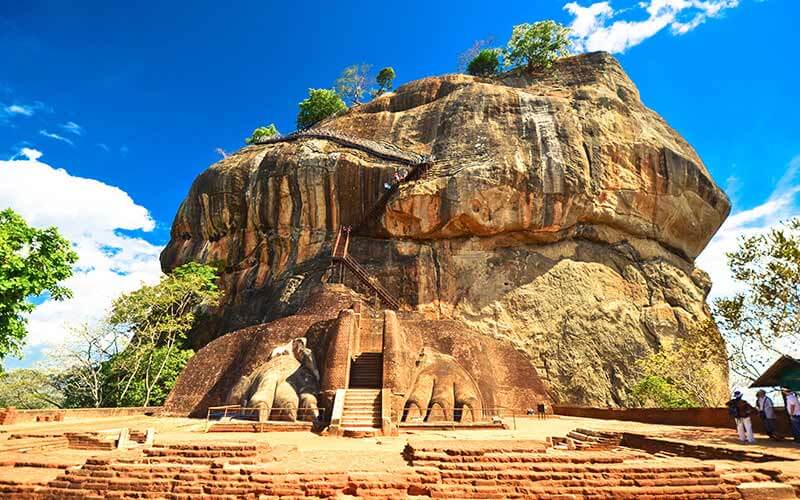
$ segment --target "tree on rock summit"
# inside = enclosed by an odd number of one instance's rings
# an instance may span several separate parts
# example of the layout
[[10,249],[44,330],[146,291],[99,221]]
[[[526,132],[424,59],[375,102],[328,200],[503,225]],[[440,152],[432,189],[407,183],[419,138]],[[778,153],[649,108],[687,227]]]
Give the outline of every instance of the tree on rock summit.
[[482,76],[486,77],[495,75],[498,73],[500,66],[500,59],[501,49],[483,49],[471,60],[467,66],[466,70],[469,75],[476,76]]
[[532,70],[536,68],[549,68],[556,59],[567,55],[571,42],[569,38],[570,29],[551,20],[547,20],[529,24],[522,24],[514,26],[511,37],[504,53],[506,65],[514,67],[525,65],[527,70]]
[[392,88],[394,80],[396,76],[394,69],[391,67],[386,67],[381,69],[376,77],[376,81],[379,86],[377,90],[373,92],[373,97],[376,97],[388,91]]
[[309,96],[299,103],[299,112],[297,118],[297,127],[301,129],[307,128],[326,118],[346,109],[346,106],[338,94],[333,89],[309,89]]

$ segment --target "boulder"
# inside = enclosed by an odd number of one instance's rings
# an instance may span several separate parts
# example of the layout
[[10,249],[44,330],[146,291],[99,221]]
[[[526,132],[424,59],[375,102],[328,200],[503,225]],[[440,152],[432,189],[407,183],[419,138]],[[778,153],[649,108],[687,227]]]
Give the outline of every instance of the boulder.
[[[161,262],[165,272],[189,261],[222,263],[225,304],[191,335],[196,348],[227,332],[295,315],[328,278],[332,242],[340,225],[355,226],[349,254],[403,304],[430,319],[453,320],[479,335],[496,338],[525,353],[556,401],[569,404],[622,405],[635,376],[633,362],[710,317],[705,300],[711,284],[707,276],[693,262],[728,215],[731,206],[692,147],[641,101],[637,89],[614,58],[604,52],[563,58],[547,73],[512,72],[493,79],[454,74],[418,80],[319,124],[312,130],[358,139],[352,142],[308,135],[246,147],[212,166],[197,178],[176,216]],[[387,194],[384,185],[398,172],[408,172],[413,156],[433,158],[429,170]],[[719,366],[722,389],[727,367]]]

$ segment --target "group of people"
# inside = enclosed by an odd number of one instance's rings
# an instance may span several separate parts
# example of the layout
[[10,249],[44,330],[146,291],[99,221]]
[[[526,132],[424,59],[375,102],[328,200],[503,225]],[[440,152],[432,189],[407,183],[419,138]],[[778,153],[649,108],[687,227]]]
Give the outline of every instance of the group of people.
[[[756,394],[757,399],[755,408],[743,398],[742,392],[737,390],[733,393],[733,397],[727,404],[730,415],[735,419],[739,440],[744,443],[755,443],[755,438],[753,433],[751,416],[757,413],[769,438],[776,441],[782,440],[776,431],[776,414],[773,401],[764,390],[759,390]],[[796,393],[787,388],[782,388],[781,392],[785,401],[786,410],[790,420],[794,441],[800,444],[800,400]]]

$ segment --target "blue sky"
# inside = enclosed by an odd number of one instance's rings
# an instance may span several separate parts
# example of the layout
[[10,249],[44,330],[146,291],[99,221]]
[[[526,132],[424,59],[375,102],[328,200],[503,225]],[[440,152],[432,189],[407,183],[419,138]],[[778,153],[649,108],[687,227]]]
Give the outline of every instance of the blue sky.
[[[796,211],[796,179],[786,171],[800,151],[797,46],[798,7],[793,0],[697,0],[486,2],[223,2],[202,0],[194,2],[43,2],[0,2],[0,164],[33,183],[54,182],[51,196],[74,187],[74,219],[64,219],[64,209],[31,204],[27,186],[9,173],[0,200],[42,224],[90,217],[95,229],[72,228],[87,246],[105,247],[84,260],[87,268],[104,270],[111,294],[157,277],[156,251],[167,241],[172,218],[195,176],[220,157],[214,149],[236,150],[254,127],[274,121],[282,133],[293,130],[297,104],[311,87],[329,87],[344,66],[360,62],[396,68],[398,83],[456,70],[458,55],[478,39],[490,37],[504,45],[514,24],[551,18],[576,28],[578,50],[604,48],[614,52],[639,88],[645,104],[656,110],[696,148],[719,184],[728,190],[740,215],[707,261],[712,268],[742,230],[759,230]],[[49,312],[51,322],[74,320],[73,307]],[[99,291],[79,309],[86,313],[102,302]],[[780,199],[778,210],[751,211]],[[84,283],[88,291],[105,282]]]

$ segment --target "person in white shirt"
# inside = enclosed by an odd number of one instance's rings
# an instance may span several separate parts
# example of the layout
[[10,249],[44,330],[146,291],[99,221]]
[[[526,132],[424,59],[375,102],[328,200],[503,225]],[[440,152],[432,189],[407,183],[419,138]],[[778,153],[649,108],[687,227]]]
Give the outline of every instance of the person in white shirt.
[[727,404],[730,415],[735,419],[739,440],[741,443],[755,443],[755,441],[752,429],[751,414],[755,411],[750,404],[742,398],[742,392],[737,390],[733,394],[733,398]]
[[796,393],[792,391],[788,388],[784,387],[782,391],[786,404],[786,410],[790,418],[793,433],[795,442],[800,443],[800,402]]
[[775,423],[776,417],[773,402],[770,397],[767,396],[765,390],[759,390],[756,394],[757,398],[756,405],[760,417],[766,434],[773,440],[778,440],[778,439],[775,433]]

